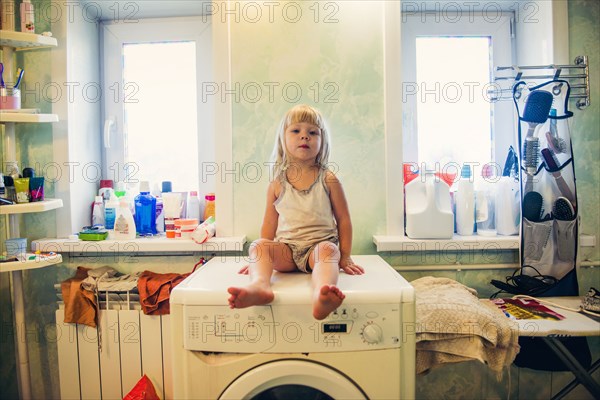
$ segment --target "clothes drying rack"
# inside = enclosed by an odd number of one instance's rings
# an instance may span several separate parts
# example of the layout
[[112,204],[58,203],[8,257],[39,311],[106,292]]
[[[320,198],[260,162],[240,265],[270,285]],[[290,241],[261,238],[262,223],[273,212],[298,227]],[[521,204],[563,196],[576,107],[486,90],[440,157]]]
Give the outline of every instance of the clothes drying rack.
[[[491,101],[513,100],[513,87],[517,82],[524,81],[531,81],[534,85],[543,81],[560,79],[568,81],[572,91],[570,95],[570,99],[576,99],[576,107],[581,110],[589,106],[590,101],[589,63],[588,56],[577,56],[574,60],[574,64],[564,65],[559,65],[555,64],[534,66],[502,66],[496,67],[497,76],[494,77],[494,87],[488,93]],[[561,85],[557,84],[552,91],[561,91]],[[505,86],[507,82],[511,83],[509,88]],[[552,70],[552,73],[547,73],[547,70]]]

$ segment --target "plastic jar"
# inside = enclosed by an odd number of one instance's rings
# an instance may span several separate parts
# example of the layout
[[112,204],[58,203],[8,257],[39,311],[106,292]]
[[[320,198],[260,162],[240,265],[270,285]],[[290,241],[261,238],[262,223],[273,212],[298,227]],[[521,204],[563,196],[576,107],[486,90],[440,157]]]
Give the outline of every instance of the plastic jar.
[[194,218],[192,219],[177,219],[174,221],[175,229],[175,239],[191,239],[192,234],[198,225],[198,220]]

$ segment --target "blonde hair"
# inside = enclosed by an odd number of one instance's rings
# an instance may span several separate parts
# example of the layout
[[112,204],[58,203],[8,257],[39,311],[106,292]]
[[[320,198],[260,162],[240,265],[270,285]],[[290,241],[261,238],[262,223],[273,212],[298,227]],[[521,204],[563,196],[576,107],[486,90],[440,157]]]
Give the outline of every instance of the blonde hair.
[[330,139],[329,130],[325,121],[321,113],[315,108],[305,104],[301,104],[293,107],[284,115],[277,129],[275,143],[271,159],[273,163],[272,168],[273,177],[277,177],[281,173],[287,169],[289,165],[289,159],[286,152],[285,133],[286,129],[291,125],[297,123],[309,123],[318,127],[321,131],[321,148],[315,159],[315,164],[320,168],[326,168],[328,161],[330,150]]

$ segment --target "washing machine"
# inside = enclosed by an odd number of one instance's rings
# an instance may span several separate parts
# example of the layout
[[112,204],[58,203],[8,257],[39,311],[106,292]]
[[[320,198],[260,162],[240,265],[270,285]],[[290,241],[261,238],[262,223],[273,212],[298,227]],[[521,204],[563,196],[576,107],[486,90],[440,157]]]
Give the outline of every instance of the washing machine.
[[174,399],[402,399],[415,398],[415,297],[413,287],[379,256],[353,256],[354,261],[365,269],[365,275],[353,276],[340,273],[338,285],[347,296],[341,306],[323,321],[312,318],[312,291],[310,275],[302,273],[273,273],[272,283],[275,299],[271,304],[231,310],[227,304],[229,286],[247,285],[250,277],[237,273],[248,262],[242,257],[223,257],[217,256],[192,274],[172,291],[170,300]]

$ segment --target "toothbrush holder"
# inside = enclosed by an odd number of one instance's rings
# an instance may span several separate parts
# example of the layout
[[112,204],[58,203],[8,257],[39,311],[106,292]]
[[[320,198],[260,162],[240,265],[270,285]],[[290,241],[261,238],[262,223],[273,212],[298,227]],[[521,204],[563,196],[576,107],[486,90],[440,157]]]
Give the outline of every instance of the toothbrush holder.
[[0,110],[21,109],[21,94],[19,89],[4,87],[0,88]]

